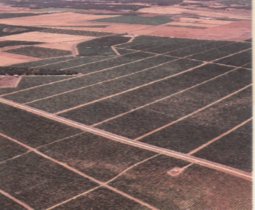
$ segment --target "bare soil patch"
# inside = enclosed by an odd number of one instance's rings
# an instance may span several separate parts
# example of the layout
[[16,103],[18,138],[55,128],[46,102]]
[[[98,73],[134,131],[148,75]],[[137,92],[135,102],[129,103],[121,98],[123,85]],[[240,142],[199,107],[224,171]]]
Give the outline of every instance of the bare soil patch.
[[27,62],[35,61],[40,60],[40,59],[32,57],[22,55],[18,55],[5,52],[0,52],[0,57],[1,63],[0,61],[0,66],[3,66],[1,67],[17,64]]

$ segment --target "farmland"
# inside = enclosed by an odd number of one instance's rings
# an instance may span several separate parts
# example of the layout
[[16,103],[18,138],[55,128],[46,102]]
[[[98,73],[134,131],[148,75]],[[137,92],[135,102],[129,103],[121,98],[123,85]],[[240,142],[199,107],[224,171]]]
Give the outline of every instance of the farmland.
[[37,209],[103,209],[157,210],[180,209],[201,210],[207,209],[252,210],[252,50],[250,5],[248,1],[220,0],[211,1],[167,0],[127,0],[71,1],[61,0],[37,1],[33,0],[21,1],[8,1],[2,0],[0,4],[0,182],[0,206],[7,210],[24,209],[30,210]]

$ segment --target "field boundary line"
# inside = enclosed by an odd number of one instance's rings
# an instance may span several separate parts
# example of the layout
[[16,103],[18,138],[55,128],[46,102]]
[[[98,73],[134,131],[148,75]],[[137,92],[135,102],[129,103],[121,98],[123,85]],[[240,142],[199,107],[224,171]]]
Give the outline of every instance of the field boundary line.
[[[113,81],[124,78],[137,74],[142,73],[146,71],[148,71],[154,68],[161,67],[159,66],[164,65],[173,62],[177,61],[179,59],[175,59],[175,60],[168,61],[157,65],[155,66],[150,67],[143,69],[139,71],[128,74],[115,77],[111,79],[105,80],[89,85],[85,86],[80,86],[82,87],[72,89],[62,92],[56,94],[41,98],[30,101],[29,101],[23,104],[29,104],[40,101],[62,95],[73,92],[84,89],[98,85],[99,85]],[[107,72],[110,71],[112,70],[107,70]]]
[[237,130],[241,127],[248,123],[248,122],[252,121],[252,117],[246,120],[241,123],[240,123],[227,131],[216,137],[210,140],[206,143],[196,148],[189,152],[187,153],[190,155],[192,155],[200,151],[217,141],[228,135],[233,132]]
[[244,171],[213,162],[203,159],[195,157],[179,152],[159,147],[138,141],[134,141],[128,138],[121,136],[99,129],[83,124],[52,114],[48,113],[44,111],[14,102],[6,99],[0,98],[0,103],[22,110],[54,121],[71,127],[76,128],[89,133],[100,136],[109,140],[132,146],[138,148],[153,152],[159,154],[166,155],[166,156],[196,164],[212,169],[222,172],[250,181],[252,181],[252,175]]
[[[104,71],[108,71],[109,69],[116,68],[129,64],[136,63],[134,62],[139,62],[145,59],[149,59],[157,56],[154,55],[152,56],[141,59],[133,61],[123,64],[107,68],[92,72],[91,72],[84,74],[79,74],[70,78],[65,79],[61,80],[54,81],[49,83],[39,85],[31,87],[16,91],[13,92],[0,95],[0,97],[12,95],[22,92],[29,91],[29,90],[38,88],[54,84],[63,82],[74,79],[85,77],[89,75],[96,74]],[[176,59],[178,59],[177,57]]]
[[199,65],[185,70],[181,72],[158,79],[132,88],[113,94],[88,102],[84,104],[82,104],[62,110],[60,110],[60,111],[53,113],[57,115],[60,114],[73,110],[83,107],[83,106],[93,104],[93,103],[101,101],[116,96],[136,90],[153,84],[156,83],[169,79],[176,77],[177,77],[188,72],[190,72],[206,65],[208,65],[205,63],[203,63]]
[[161,155],[162,154],[156,154],[154,155],[153,155],[149,157],[134,164],[128,167],[118,174],[106,182],[108,184],[114,181],[127,172],[140,165],[148,161],[157,157]]
[[[226,136],[230,134],[236,130],[243,126],[249,122],[252,121],[252,118],[250,118],[240,123],[227,131],[211,140],[204,144],[194,149],[187,153],[189,155],[193,155],[198,152],[209,146],[215,142],[219,141]],[[176,175],[178,176],[190,167],[194,165],[195,164],[191,163],[187,165],[182,167],[175,167],[168,171],[171,176],[171,171],[174,170]]]
[[22,201],[16,198],[7,192],[3,191],[5,190],[0,189],[0,193],[4,196],[8,198],[21,206],[28,210],[33,210],[35,209],[29,206],[29,205]]
[[232,70],[219,75],[209,79],[197,84],[181,90],[169,95],[159,99],[153,101],[149,103],[145,104],[141,106],[139,106],[128,111],[114,116],[110,118],[104,120],[94,124],[91,126],[97,126],[104,123],[120,117],[130,113],[137,110],[141,109],[159,102],[168,99],[177,95],[193,89],[194,88],[198,87],[212,81],[227,75],[228,74],[233,72],[239,70],[239,68],[236,68]]
[[23,89],[8,93],[7,93],[0,95],[0,97],[2,97],[16,94],[18,93],[27,91],[41,87],[47,86],[50,85],[57,83],[63,82],[73,79],[79,78],[83,76],[84,75],[79,75],[77,76],[70,76],[70,78],[67,78],[51,82],[43,84],[38,85]]
[[[147,51],[149,49],[151,48],[149,48],[144,50],[132,49],[132,48],[129,50],[133,50],[138,52],[151,53],[160,55],[164,55],[173,57],[177,57],[179,56],[175,56],[167,55],[167,54],[172,52],[175,51],[182,49],[185,49],[189,47],[183,47],[182,48],[171,50],[164,53],[159,53]],[[212,48],[211,48],[207,50],[197,53],[191,54],[186,56],[180,57],[178,58],[189,58],[191,56],[205,52],[207,52],[211,50],[217,49],[219,47],[214,47]],[[230,46],[237,43],[228,43],[228,44],[221,46],[224,47],[226,46]],[[130,49],[128,48],[119,48],[122,49]],[[195,45],[195,44],[193,45],[188,46],[190,47]],[[161,47],[156,47],[156,49],[159,48]],[[154,49],[153,47],[152,49]],[[190,60],[192,60],[191,58]]]
[[[226,56],[224,56],[220,58],[215,59],[211,62],[216,62],[223,59],[236,55],[240,53],[242,53],[250,50],[253,48],[246,48],[248,49],[241,50],[237,52],[230,54]],[[210,62],[209,60],[208,62]]]
[[153,210],[158,210],[157,208],[145,202],[126,193],[111,186],[110,186],[104,182],[101,181],[89,175],[88,175],[69,165],[64,162],[58,160],[49,156],[30,146],[6,135],[2,133],[0,133],[0,136],[2,136],[8,139],[8,140],[18,144],[23,147],[31,150],[36,154],[66,169],[67,170],[71,171],[76,174],[95,183],[100,186],[102,186],[114,192],[138,203],[149,208]]
[[249,71],[252,69],[244,67],[243,66],[245,65],[249,63],[249,62],[241,66],[235,66],[226,64],[218,63],[213,63],[213,62],[210,64],[216,64],[216,65],[228,67],[233,68],[240,68],[240,69]]
[[[106,184],[108,184],[110,183],[119,177],[124,174],[128,171],[134,168],[139,165],[144,163],[160,155],[161,154],[157,154],[155,155],[154,155],[150,157],[136,163],[128,167],[121,172],[117,175],[108,181],[104,183]],[[51,210],[66,203],[70,202],[70,201],[78,198],[82,196],[84,196],[100,188],[105,187],[101,185],[96,187],[79,194],[72,197],[66,200],[51,207],[46,210]]]
[[[29,67],[35,69],[47,66],[51,65],[55,65],[56,64],[68,62],[75,59],[78,59],[78,57],[74,57],[73,55],[69,57],[71,58],[68,60],[61,61],[57,61],[52,63],[48,63],[36,66]],[[48,60],[46,59],[44,60],[40,60],[43,61]]]
[[0,161],[0,165],[4,164],[12,160],[18,159],[19,158],[30,153],[32,151],[28,150],[20,154],[7,159]]
[[92,192],[93,192],[98,189],[102,187],[100,184],[99,186],[97,186],[91,189],[81,193],[74,196],[59,203],[55,204],[54,205],[47,208],[46,210],[50,210],[55,209],[55,208],[63,205],[82,196],[84,196]]
[[162,130],[166,128],[168,128],[175,124],[180,122],[181,121],[193,116],[194,115],[203,111],[225,100],[247,89],[253,85],[251,84],[249,84],[240,89],[229,94],[211,103],[203,107],[198,109],[195,111],[180,118],[167,124],[160,127],[156,129],[142,135],[134,139],[134,141],[139,141],[148,136]]

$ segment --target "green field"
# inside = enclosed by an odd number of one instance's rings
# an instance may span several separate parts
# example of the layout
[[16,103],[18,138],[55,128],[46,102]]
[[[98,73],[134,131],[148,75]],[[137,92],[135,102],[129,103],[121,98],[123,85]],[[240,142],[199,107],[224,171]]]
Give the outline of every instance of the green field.
[[171,21],[171,18],[167,16],[161,16],[149,17],[134,15],[122,15],[124,16],[119,16],[108,18],[98,19],[95,21],[100,22],[105,22],[118,23],[135,24],[153,25],[159,25],[167,23]]

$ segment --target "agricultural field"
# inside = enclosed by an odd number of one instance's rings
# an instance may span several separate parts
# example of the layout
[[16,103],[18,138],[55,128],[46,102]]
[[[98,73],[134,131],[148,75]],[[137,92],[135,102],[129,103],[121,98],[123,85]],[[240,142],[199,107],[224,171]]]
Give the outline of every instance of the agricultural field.
[[70,209],[163,210],[174,209],[207,210],[211,209],[252,210],[252,50],[250,6],[248,1],[220,0],[211,1],[165,0],[117,0],[82,1],[50,0],[7,1],[0,0],[0,37],[0,206],[5,210]]
[[28,13],[2,13],[4,14],[0,14],[0,19],[13,18],[21,17],[30,16],[36,15],[38,14]]
[[0,24],[0,37],[2,36],[6,36],[10,35],[23,33],[37,30],[36,28],[30,27],[23,27],[10,25]]
[[169,17],[165,16],[160,16],[150,17],[134,15],[126,15],[124,16],[118,16],[110,18],[98,19],[95,21],[100,22],[105,22],[118,23],[135,24],[152,25],[159,25],[167,23],[171,21],[171,20]]

